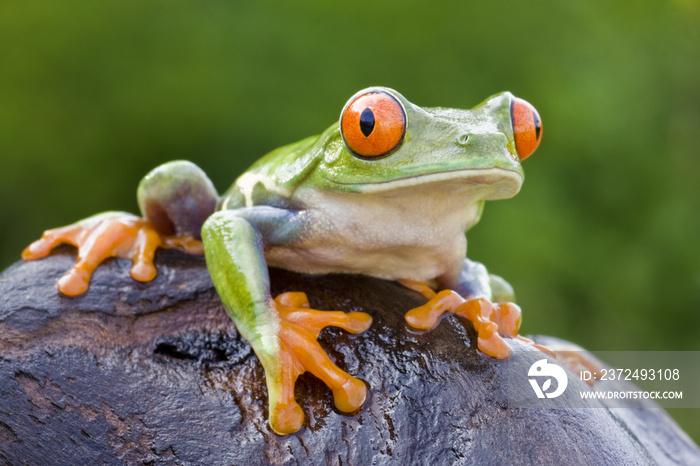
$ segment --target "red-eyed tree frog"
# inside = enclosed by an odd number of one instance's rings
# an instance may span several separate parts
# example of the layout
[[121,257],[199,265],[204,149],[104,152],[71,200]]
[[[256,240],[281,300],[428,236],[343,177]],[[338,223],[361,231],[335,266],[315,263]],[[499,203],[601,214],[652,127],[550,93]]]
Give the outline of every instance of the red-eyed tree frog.
[[321,329],[330,324],[358,334],[371,326],[372,316],[361,312],[322,311],[311,309],[304,293],[270,294],[268,265],[310,274],[342,273],[363,274],[397,281],[423,294],[429,302],[405,314],[408,325],[425,330],[436,326],[442,313],[453,312],[470,320],[478,335],[478,348],[490,357],[505,358],[512,352],[505,338],[519,338],[520,309],[512,302],[512,289],[504,280],[489,274],[483,265],[466,259],[466,231],[480,219],[484,201],[514,197],[524,180],[521,162],[537,148],[543,132],[538,112],[528,103],[508,93],[497,94],[470,110],[418,107],[391,88],[371,87],[354,94],[341,111],[340,120],[321,134],[278,149],[260,159],[221,197],[202,170],[186,160],[166,163],[145,176],[136,190],[141,217],[121,212],[102,213],[66,227],[50,230],[23,251],[25,261],[44,257],[59,243],[74,244],[79,250],[75,265],[57,282],[59,291],[71,297],[87,292],[92,272],[107,257],[124,257],[133,260],[132,278],[149,282],[157,274],[153,261],[157,247],[178,247],[192,253],[204,253],[215,288],[242,336],[250,343],[266,372],[270,427],[280,435],[300,430],[305,415],[293,396],[297,376],[308,370],[331,387],[336,407],[345,413],[361,409],[366,396],[366,384],[335,366],[316,340]]

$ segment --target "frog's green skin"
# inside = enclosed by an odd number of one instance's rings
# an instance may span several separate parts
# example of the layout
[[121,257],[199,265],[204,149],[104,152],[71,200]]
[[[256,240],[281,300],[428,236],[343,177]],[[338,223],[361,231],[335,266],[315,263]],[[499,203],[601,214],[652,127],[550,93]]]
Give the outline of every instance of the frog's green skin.
[[[441,289],[454,289],[467,298],[491,298],[490,279],[483,265],[466,260],[466,231],[478,221],[485,200],[509,198],[518,192],[524,179],[513,135],[510,107],[513,98],[508,92],[496,95],[470,110],[417,107],[391,88],[370,88],[356,94],[377,91],[390,94],[404,106],[407,128],[400,148],[388,156],[371,160],[355,157],[346,147],[337,122],[320,135],[275,150],[258,161],[219,199],[202,171],[189,162],[172,162],[157,168],[143,180],[137,192],[142,213],[164,231],[198,234],[198,226],[205,217],[201,232],[208,266],[218,293],[243,336],[251,343],[267,374],[272,418],[278,402],[280,379],[286,376],[280,358],[279,317],[270,295],[267,265],[309,273],[358,273],[389,279],[407,279],[432,283]],[[293,431],[300,426],[278,427],[272,426],[279,432]],[[198,200],[185,208],[183,198]],[[500,289],[508,293],[509,287],[497,280]]]
[[[337,123],[322,134],[276,150],[261,159],[239,178],[220,200],[219,209],[236,211],[254,225],[262,222],[259,215],[265,215],[265,229],[270,231],[265,256],[268,265],[310,273],[344,272],[365,274],[389,279],[438,280],[441,287],[455,287],[466,253],[465,231],[478,221],[484,200],[506,198],[515,195],[522,185],[523,173],[514,145],[509,107],[512,96],[507,93],[496,95],[472,110],[426,109],[413,105],[396,91],[381,88],[401,101],[406,111],[408,123],[403,146],[390,156],[377,160],[362,160],[350,154],[343,143]],[[259,206],[270,206],[279,210],[268,209],[257,215]],[[285,227],[282,235],[278,226]]]

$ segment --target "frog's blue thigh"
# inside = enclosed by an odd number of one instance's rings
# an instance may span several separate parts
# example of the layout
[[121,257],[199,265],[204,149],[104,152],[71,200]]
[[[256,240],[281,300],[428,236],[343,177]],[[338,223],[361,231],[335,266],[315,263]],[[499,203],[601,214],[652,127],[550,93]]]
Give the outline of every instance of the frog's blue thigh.
[[193,163],[186,161],[174,161],[159,166],[146,175],[141,181],[137,190],[137,196],[139,207],[143,216],[152,222],[160,233],[167,235],[190,235],[200,239],[200,230],[206,219],[215,211],[218,195],[212,183],[203,171]]
[[491,299],[491,288],[489,282],[489,275],[485,266],[480,263],[465,259],[461,270],[459,274],[457,283],[453,289],[466,299],[476,299],[480,298]]
[[483,264],[467,259],[465,259],[454,290],[466,299],[475,299],[482,298],[496,302],[515,302],[515,297],[512,287],[500,276],[489,274],[486,268]]

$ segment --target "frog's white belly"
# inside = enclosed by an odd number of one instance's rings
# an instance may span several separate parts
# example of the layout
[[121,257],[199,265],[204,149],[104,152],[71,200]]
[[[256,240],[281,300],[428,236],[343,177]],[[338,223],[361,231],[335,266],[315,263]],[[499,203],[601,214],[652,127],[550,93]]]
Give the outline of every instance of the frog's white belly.
[[286,245],[266,248],[266,259],[269,265],[312,274],[341,273],[358,273],[389,279],[409,279],[423,281],[454,275],[460,270],[466,254],[466,238],[464,232],[478,219],[478,201],[453,188],[427,192],[417,187],[410,189],[378,194],[364,194],[326,193],[319,195],[312,191],[298,193],[306,208],[311,220],[300,241]]

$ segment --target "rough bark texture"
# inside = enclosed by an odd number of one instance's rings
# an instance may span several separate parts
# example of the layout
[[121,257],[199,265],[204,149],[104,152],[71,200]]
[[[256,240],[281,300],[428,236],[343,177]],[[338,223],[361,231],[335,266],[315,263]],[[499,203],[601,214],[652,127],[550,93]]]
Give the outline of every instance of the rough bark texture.
[[330,390],[308,373],[297,382],[296,395],[307,415],[305,427],[296,434],[281,437],[271,433],[267,424],[266,391],[262,369],[248,344],[240,338],[217,297],[202,258],[173,251],[160,251],[157,261],[159,275],[152,283],[142,284],[129,278],[129,261],[111,260],[99,268],[86,295],[69,299],[57,293],[55,282],[74,262],[72,251],[65,249],[41,261],[14,264],[0,276],[0,461],[10,464],[394,464],[699,464],[700,450],[661,409],[529,409],[508,407],[507,364],[528,366],[542,357],[542,352],[519,351],[506,363],[476,352],[472,328],[453,317],[445,318],[435,331],[419,334],[408,329],[402,318],[405,311],[424,302],[420,296],[392,282],[357,276],[308,277],[272,269],[273,292],[305,291],[313,308],[367,311],[376,318],[370,331],[354,337],[338,329],[325,329],[321,336],[322,345],[342,368],[368,382],[370,394],[363,410],[351,417],[333,409]]

